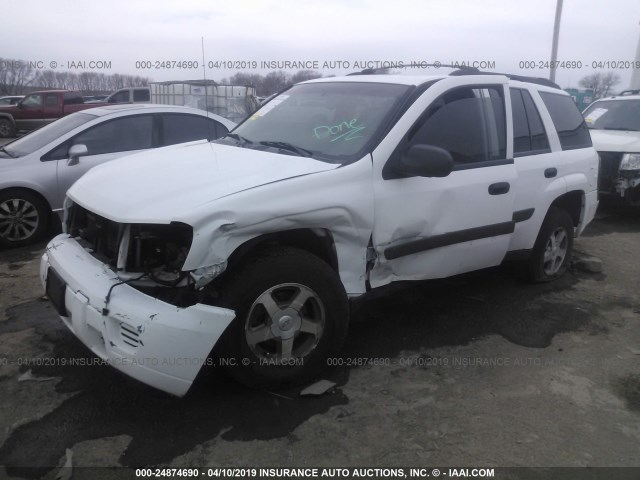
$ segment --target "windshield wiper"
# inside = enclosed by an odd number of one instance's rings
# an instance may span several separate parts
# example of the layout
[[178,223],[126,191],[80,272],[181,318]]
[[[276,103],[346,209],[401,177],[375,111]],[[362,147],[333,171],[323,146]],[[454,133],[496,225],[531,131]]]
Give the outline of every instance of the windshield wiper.
[[301,147],[298,147],[287,142],[275,141],[261,141],[260,144],[265,146],[277,148],[290,151],[304,157],[310,157],[314,154],[312,151],[305,149]]
[[8,151],[4,146],[0,146],[0,151],[4,152],[12,158],[17,158],[17,156]]
[[241,142],[242,145],[251,144],[255,143],[250,140],[235,133],[227,133],[223,138],[229,137]]

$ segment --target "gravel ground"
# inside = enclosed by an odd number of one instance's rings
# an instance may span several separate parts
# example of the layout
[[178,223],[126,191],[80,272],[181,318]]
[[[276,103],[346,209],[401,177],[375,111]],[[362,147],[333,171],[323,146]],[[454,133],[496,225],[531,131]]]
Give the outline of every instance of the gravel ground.
[[[21,478],[54,478],[67,448],[73,451],[73,466],[368,466],[639,466],[640,418],[640,211],[604,207],[576,245],[577,252],[601,258],[603,273],[587,273],[575,268],[556,283],[533,285],[520,282],[504,267],[441,281],[412,284],[383,296],[371,296],[355,313],[341,365],[328,370],[324,377],[338,383],[334,390],[318,397],[299,397],[299,389],[277,392],[250,390],[235,383],[214,369],[201,375],[185,398],[176,399],[130,380],[109,367],[68,365],[79,359],[92,360],[92,355],[69,333],[45,300],[38,279],[38,261],[45,244],[0,252],[0,466],[0,475]],[[76,470],[72,478],[102,478],[96,471]],[[18,381],[28,370],[41,381]],[[359,366],[362,358],[377,360]]]

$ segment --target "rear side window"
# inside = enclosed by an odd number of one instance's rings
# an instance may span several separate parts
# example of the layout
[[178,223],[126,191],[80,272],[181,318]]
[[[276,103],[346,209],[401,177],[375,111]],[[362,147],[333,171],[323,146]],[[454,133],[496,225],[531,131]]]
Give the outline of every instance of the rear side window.
[[482,86],[457,88],[447,92],[432,103],[423,116],[409,133],[410,146],[414,144],[425,144],[440,147],[450,152],[455,164],[460,165],[506,159],[506,139],[504,99],[501,86]]
[[142,102],[149,101],[150,99],[150,94],[149,90],[144,89],[142,90],[134,90],[133,93],[133,101],[136,102]]
[[45,107],[57,107],[58,100],[58,96],[54,94],[49,94],[45,96]]
[[129,90],[126,90],[115,93],[109,100],[109,103],[125,103],[129,102]]
[[531,155],[550,152],[550,148],[547,136],[541,119],[538,111],[528,91],[521,89],[510,88],[513,118],[514,136],[514,156],[518,156]]
[[170,145],[204,139],[211,140],[218,138],[227,133],[227,129],[217,121],[203,116],[183,114],[163,114],[163,145]]
[[592,145],[591,138],[586,124],[575,103],[571,97],[567,95],[562,95],[545,92],[539,92],[548,110],[558,134],[561,146],[563,150],[591,147]]
[[65,92],[63,95],[63,101],[65,105],[77,104],[81,104],[83,103],[83,99],[81,95],[75,92]]
[[550,152],[550,147],[547,135],[541,118],[538,110],[531,96],[528,91],[523,90],[522,95],[529,125],[529,128],[531,136],[531,143],[533,151],[540,153],[545,153]]

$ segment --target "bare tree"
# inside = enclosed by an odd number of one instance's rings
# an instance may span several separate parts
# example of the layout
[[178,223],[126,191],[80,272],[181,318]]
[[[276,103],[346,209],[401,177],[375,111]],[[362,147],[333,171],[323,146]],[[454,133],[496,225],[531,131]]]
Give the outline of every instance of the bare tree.
[[0,58],[0,92],[7,95],[19,94],[24,93],[25,87],[31,84],[35,77],[32,66],[27,62],[20,60],[4,58]]
[[38,86],[47,89],[54,89],[59,88],[55,70],[42,70],[44,71],[37,72],[33,83]]
[[228,80],[228,84],[232,85],[249,86],[258,88],[264,80],[264,76],[257,74],[253,74],[241,72],[235,74]]
[[24,94],[27,86],[43,89],[56,89],[79,90],[86,94],[104,93],[126,87],[148,86],[150,79],[146,77],[116,74],[111,75],[90,71],[78,73],[66,71],[43,70],[38,72],[28,62],[0,57],[0,95]]
[[133,86],[141,87],[148,86],[150,79],[147,77],[136,76],[134,77],[133,78]]
[[322,77],[322,74],[313,70],[300,70],[294,74],[290,75],[283,71],[273,71],[265,75],[254,73],[239,72],[228,78],[224,78],[220,80],[220,84],[251,86],[256,88],[256,92],[258,96],[267,96],[282,90],[288,86],[293,84],[312,79]]
[[591,89],[593,91],[594,99],[602,98],[609,95],[611,88],[620,82],[620,76],[614,72],[606,72],[608,73],[597,72],[584,77],[579,81],[579,85],[585,88]]
[[300,70],[294,74],[291,78],[291,83],[295,84],[301,82],[317,78],[321,78],[323,76],[319,72],[312,70]]
[[269,95],[280,91],[287,87],[290,83],[290,77],[285,72],[280,70],[281,71],[272,71],[266,75],[260,89],[257,94],[262,96],[265,95]]

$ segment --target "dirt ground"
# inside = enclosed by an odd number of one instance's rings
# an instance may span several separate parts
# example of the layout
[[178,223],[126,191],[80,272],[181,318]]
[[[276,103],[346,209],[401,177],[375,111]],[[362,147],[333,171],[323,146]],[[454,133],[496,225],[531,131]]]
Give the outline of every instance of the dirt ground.
[[[66,329],[43,297],[38,278],[39,257],[45,245],[0,252],[0,465],[0,477],[54,478],[67,448],[73,451],[73,466],[337,466],[468,466],[491,467],[534,466],[640,466],[640,211],[604,207],[576,245],[577,251],[601,258],[604,267],[601,275],[573,270],[556,283],[535,285],[520,282],[504,267],[442,281],[414,284],[384,296],[373,296],[356,311],[340,366],[329,369],[323,377],[338,383],[333,391],[317,397],[299,397],[299,389],[280,392],[254,391],[236,384],[214,368],[199,377],[185,399],[175,399],[129,379],[109,367],[68,365],[72,360],[94,358]],[[378,365],[345,365],[360,358],[375,359]],[[72,478],[99,478],[95,472],[77,470]],[[37,380],[19,381],[28,369]]]

